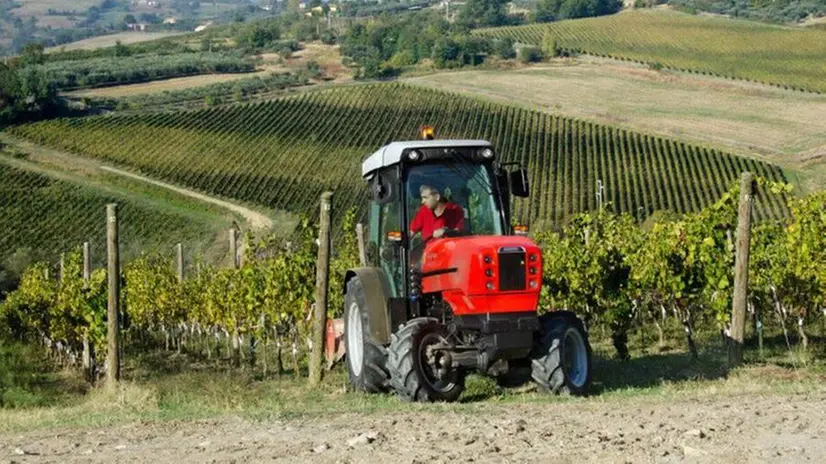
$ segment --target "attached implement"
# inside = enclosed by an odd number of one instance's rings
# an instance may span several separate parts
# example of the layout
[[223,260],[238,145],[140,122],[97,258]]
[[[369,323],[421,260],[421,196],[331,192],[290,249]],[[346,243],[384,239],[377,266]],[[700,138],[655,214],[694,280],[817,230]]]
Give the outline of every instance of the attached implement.
[[585,327],[575,314],[563,310],[540,316],[536,313],[542,282],[542,253],[523,227],[511,226],[510,196],[527,197],[529,193],[527,170],[514,163],[499,163],[490,142],[479,140],[433,140],[433,129],[425,128],[422,141],[392,142],[366,158],[362,166],[363,177],[370,183],[371,198],[365,243],[368,266],[347,271],[345,278],[345,348],[350,381],[355,388],[368,392],[395,390],[401,398],[412,401],[456,401],[463,391],[467,372],[476,371],[494,376],[502,385],[513,386],[533,379],[544,392],[586,394],[591,382],[591,351]]

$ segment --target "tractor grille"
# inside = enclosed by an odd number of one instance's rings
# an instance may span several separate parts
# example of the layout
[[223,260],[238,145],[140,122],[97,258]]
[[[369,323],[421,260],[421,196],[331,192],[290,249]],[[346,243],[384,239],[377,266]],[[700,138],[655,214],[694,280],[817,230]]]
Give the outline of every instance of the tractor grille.
[[504,248],[500,250],[498,257],[499,267],[499,291],[506,291],[524,290],[526,287],[526,274],[525,251],[521,248],[516,248],[512,249]]

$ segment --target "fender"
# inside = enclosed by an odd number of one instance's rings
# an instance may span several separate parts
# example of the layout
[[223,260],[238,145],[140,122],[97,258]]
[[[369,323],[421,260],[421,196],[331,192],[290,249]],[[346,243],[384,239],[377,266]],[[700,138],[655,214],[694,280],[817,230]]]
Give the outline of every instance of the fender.
[[388,300],[391,293],[388,279],[384,271],[374,267],[361,267],[347,270],[344,280],[343,293],[346,294],[348,282],[354,277],[358,277],[362,284],[365,296],[365,303],[368,311],[370,336],[374,341],[385,345],[390,343],[390,324],[388,306]]

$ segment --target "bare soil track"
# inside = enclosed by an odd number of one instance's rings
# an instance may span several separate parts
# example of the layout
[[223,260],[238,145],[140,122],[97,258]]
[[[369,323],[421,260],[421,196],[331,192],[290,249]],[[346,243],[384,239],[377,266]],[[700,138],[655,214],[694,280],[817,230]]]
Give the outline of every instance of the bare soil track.
[[543,403],[479,404],[468,409],[437,406],[401,405],[396,412],[332,414],[326,417],[296,418],[255,422],[234,417],[192,422],[143,423],[98,429],[55,429],[0,437],[0,460],[7,462],[151,462],[157,463],[206,462],[377,462],[381,463],[458,462],[823,462],[826,457],[826,393],[820,391],[800,394],[718,395],[679,399],[650,396],[605,400],[598,398]]

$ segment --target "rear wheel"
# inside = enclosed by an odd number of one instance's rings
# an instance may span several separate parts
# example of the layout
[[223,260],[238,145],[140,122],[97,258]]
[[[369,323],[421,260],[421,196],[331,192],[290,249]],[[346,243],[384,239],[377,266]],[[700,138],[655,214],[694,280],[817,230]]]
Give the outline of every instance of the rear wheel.
[[532,378],[538,385],[540,389],[550,393],[568,393],[576,395],[583,395],[587,393],[591,384],[591,350],[588,340],[588,336],[581,321],[572,313],[564,312],[545,314],[540,319],[540,331],[532,362]]
[[447,335],[443,326],[435,318],[416,318],[409,321],[391,336],[391,343],[388,349],[388,369],[390,373],[390,384],[402,400],[423,402],[438,401],[452,402],[457,400],[464,389],[464,373],[459,369],[454,368],[447,352],[437,347],[442,346]]
[[358,390],[369,392],[381,392],[387,389],[389,376],[386,368],[387,352],[384,346],[372,340],[370,336],[371,328],[365,301],[364,289],[358,277],[353,277],[347,284],[347,292],[345,296],[345,342],[347,363],[350,382]]

